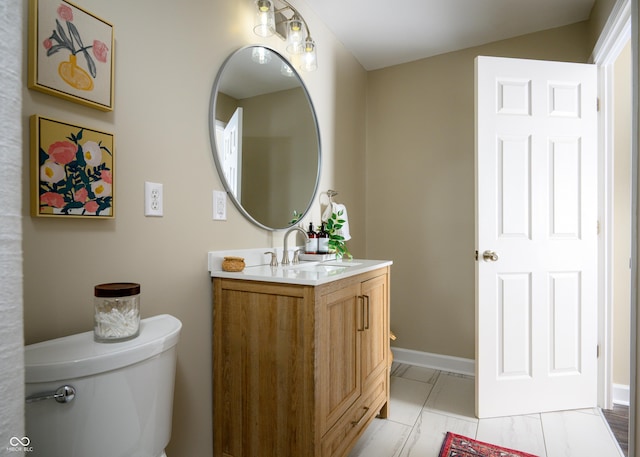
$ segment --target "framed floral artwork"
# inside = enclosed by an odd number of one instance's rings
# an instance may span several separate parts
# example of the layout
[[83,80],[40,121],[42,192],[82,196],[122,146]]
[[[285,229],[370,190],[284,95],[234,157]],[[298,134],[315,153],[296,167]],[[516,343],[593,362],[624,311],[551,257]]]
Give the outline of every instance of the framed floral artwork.
[[114,90],[114,37],[113,26],[108,22],[65,0],[29,0],[29,36],[28,87],[49,94],[105,111],[113,110]]
[[114,138],[112,134],[35,115],[30,118],[31,136],[31,179],[32,183],[31,214],[37,217],[73,217],[98,219],[114,218]]

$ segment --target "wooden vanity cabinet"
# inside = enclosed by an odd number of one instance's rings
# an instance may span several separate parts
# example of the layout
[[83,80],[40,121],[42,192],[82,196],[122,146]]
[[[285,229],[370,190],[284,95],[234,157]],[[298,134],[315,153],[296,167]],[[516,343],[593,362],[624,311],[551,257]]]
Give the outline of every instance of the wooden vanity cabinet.
[[213,323],[213,367],[214,455],[222,457],[316,456],[329,457],[345,457],[376,415],[387,418],[389,395],[389,266],[317,286],[300,285],[218,278],[213,279],[214,304]]

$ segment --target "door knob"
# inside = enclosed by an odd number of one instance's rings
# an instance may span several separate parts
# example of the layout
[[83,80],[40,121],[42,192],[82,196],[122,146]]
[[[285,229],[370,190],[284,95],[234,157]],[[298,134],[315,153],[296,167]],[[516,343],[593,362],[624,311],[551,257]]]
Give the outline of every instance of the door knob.
[[498,260],[498,256],[495,252],[490,250],[487,250],[483,252],[483,260],[487,262],[494,262]]

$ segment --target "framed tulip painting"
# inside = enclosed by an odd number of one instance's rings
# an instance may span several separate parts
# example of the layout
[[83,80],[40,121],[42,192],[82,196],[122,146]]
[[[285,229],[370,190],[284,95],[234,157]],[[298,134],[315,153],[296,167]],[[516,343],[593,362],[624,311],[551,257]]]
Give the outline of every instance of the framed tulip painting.
[[112,134],[35,115],[30,118],[31,152],[31,215],[38,217],[72,217],[97,219],[114,218],[114,138]]
[[65,0],[29,0],[29,32],[28,87],[43,92],[105,111],[113,110],[114,90],[114,33],[112,24]]

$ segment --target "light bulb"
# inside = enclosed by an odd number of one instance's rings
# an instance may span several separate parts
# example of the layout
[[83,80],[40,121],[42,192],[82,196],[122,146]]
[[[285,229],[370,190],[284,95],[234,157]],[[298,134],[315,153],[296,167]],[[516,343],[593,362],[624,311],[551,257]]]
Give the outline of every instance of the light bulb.
[[270,62],[272,57],[271,52],[267,49],[263,47],[254,47],[252,53],[252,60],[257,63],[262,65]]
[[281,74],[287,77],[291,77],[295,76],[295,75],[292,68],[286,63],[283,61],[281,64]]

